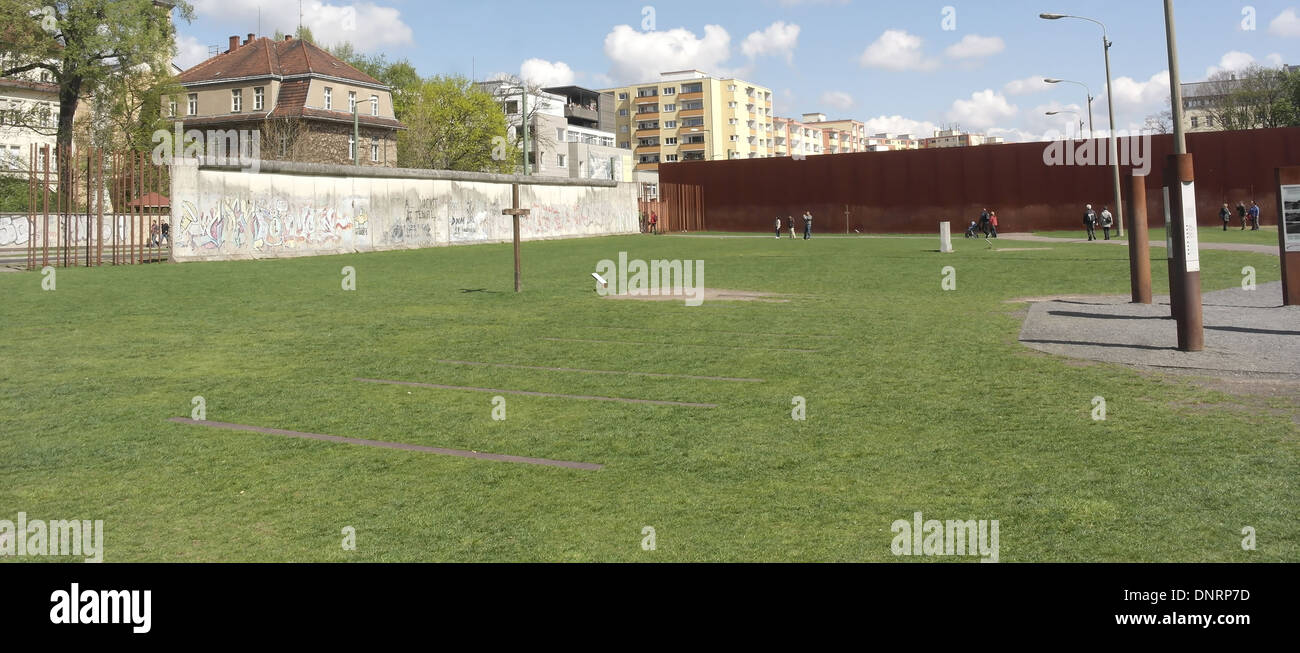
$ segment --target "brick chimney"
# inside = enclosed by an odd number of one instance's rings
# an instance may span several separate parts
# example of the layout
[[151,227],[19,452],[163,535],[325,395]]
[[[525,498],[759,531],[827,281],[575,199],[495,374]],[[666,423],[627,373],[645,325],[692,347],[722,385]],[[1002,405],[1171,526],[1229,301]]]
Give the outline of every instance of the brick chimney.
[[245,46],[246,45],[253,42],[255,39],[255,34],[251,33],[250,32],[247,36],[247,40],[244,41]]
[[290,34],[286,34],[283,39],[287,42],[288,41],[292,41],[294,37],[294,36]]
[[229,36],[229,48],[228,52],[232,52],[238,49],[240,40],[238,36]]

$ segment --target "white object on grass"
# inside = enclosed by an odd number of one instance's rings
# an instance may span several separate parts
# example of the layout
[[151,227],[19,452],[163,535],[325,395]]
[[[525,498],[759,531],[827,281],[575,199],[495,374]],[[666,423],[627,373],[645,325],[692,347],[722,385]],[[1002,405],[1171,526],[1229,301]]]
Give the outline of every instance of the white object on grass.
[[597,273],[593,272],[591,274],[597,281],[601,286],[607,288],[609,283]]

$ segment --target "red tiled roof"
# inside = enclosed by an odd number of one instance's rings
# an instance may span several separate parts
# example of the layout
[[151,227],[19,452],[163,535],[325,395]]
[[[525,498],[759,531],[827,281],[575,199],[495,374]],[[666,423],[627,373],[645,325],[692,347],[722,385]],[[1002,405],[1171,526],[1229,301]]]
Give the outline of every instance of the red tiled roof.
[[381,82],[342,61],[315,45],[300,39],[277,41],[262,37],[207,60],[181,73],[178,80],[181,84],[217,81],[240,78],[268,76],[288,76],[310,74],[335,77],[365,84],[383,86]]
[[143,207],[147,208],[166,207],[170,206],[170,199],[155,192],[148,192],[141,197],[131,201],[127,204],[132,207]]

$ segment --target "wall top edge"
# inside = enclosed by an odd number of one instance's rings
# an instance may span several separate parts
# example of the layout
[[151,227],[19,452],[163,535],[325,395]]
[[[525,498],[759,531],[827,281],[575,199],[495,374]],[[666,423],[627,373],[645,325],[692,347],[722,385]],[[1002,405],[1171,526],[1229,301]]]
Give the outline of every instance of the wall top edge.
[[[373,178],[439,180],[549,186],[560,186],[614,188],[625,182],[610,180],[515,175],[458,171],[370,167],[278,161],[259,161],[255,171],[310,176],[355,177]],[[200,170],[239,172],[254,172],[250,167],[237,164],[224,165],[198,164]]]

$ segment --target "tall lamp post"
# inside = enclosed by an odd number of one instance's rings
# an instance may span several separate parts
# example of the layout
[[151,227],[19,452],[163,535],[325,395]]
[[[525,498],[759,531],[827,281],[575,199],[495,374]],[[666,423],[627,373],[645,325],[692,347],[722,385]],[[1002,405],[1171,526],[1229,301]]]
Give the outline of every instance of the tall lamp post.
[[1049,111],[1044,115],[1053,116],[1058,115],[1063,113],[1067,113],[1075,115],[1075,117],[1079,119],[1080,129],[1082,133],[1083,126],[1083,122],[1082,118],[1078,112],[1070,110],[1061,110],[1059,111]]
[[1088,123],[1089,133],[1093,132],[1093,126],[1092,103],[1094,99],[1088,86],[1082,82],[1061,79],[1047,78],[1043,82],[1050,84],[1067,83],[1076,84],[1084,87],[1087,95]]
[[1110,130],[1109,145],[1109,153],[1112,166],[1113,178],[1113,189],[1115,213],[1117,221],[1117,234],[1123,237],[1123,211],[1120,186],[1120,172],[1117,154],[1117,145],[1115,133],[1115,124],[1109,55],[1109,51],[1112,43],[1108,38],[1108,31],[1104,23],[1093,19],[1080,16],[1052,13],[1041,13],[1039,17],[1046,20],[1056,20],[1064,18],[1074,18],[1089,21],[1101,26],[1103,33],[1103,45],[1105,61]]

